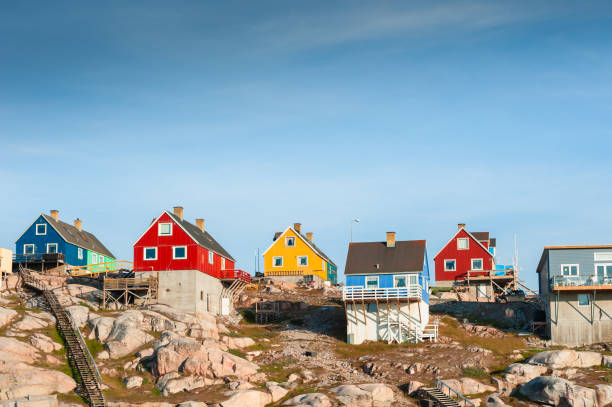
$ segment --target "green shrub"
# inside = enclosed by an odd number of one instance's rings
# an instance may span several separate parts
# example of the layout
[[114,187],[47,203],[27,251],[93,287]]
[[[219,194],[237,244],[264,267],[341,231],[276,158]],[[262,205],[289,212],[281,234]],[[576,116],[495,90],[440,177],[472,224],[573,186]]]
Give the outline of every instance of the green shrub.
[[489,376],[487,372],[483,369],[478,367],[467,367],[463,369],[463,375],[467,377],[478,378],[486,378]]

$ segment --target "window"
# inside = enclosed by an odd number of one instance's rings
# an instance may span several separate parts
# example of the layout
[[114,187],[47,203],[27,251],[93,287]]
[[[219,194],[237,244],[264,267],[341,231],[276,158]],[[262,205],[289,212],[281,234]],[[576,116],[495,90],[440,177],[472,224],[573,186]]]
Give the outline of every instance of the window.
[[157,260],[157,247],[147,247],[145,248],[144,249],[144,260]]
[[159,223],[158,226],[158,235],[161,236],[167,236],[172,235],[172,223]]
[[367,308],[367,312],[370,313],[377,313],[377,304],[375,303],[368,303]]
[[47,233],[47,225],[45,224],[37,224],[36,227],[36,235],[46,235]]
[[378,277],[379,276],[366,276],[366,288],[369,289],[374,289],[378,288],[378,282],[379,284]]
[[277,256],[279,257],[273,257],[273,267],[282,267],[283,265],[283,257],[281,256]]
[[52,254],[53,254],[57,253],[58,247],[57,243],[48,243],[47,246],[47,253]]
[[468,238],[458,238],[457,241],[457,248],[460,250],[465,250],[469,249],[469,242]]
[[185,246],[174,246],[173,249],[173,259],[186,259],[187,257],[187,247]]
[[612,264],[597,264],[596,267],[596,275],[599,277],[612,277]]
[[594,260],[597,261],[612,261],[612,252],[598,252],[594,253]]
[[474,270],[483,270],[483,259],[472,259],[471,262],[471,269]]
[[34,254],[35,250],[35,245],[33,244],[25,244],[24,247],[24,254]]
[[221,269],[224,270],[225,270],[225,258],[221,258]]
[[456,262],[453,258],[452,260],[445,260],[444,263],[444,270],[447,271],[456,271]]
[[82,260],[83,258],[83,249],[79,247],[77,250],[77,255],[78,259]]
[[579,265],[575,264],[571,264],[567,265],[561,265],[562,273],[565,276],[578,276],[579,272]]
[[295,237],[287,237],[285,238],[286,244],[285,242],[286,247],[295,247]]
[[97,255],[96,253],[92,253],[92,264],[97,264],[98,260]]
[[578,294],[578,305],[581,306],[587,306],[591,303],[590,302],[589,294]]
[[209,251],[208,254],[208,258],[209,264],[213,264],[214,262],[214,253],[211,251]]
[[417,285],[418,280],[418,276],[414,274],[413,274],[409,276],[409,284],[413,286]]
[[297,259],[297,266],[301,267],[308,266],[308,256],[298,256]]
[[405,288],[406,286],[406,276],[394,276],[394,287],[399,288]]

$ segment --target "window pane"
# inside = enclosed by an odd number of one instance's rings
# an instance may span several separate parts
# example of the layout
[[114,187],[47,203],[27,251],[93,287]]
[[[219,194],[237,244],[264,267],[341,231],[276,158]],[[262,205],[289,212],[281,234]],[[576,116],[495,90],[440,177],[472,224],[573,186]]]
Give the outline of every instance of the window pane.
[[410,284],[412,285],[416,285],[417,283],[417,277],[416,275],[412,275],[411,277],[410,275]]
[[183,247],[178,247],[174,248],[174,257],[177,258],[182,258],[186,257],[185,248]]
[[608,277],[612,277],[612,265],[607,265],[606,268],[606,273]]
[[445,262],[446,268],[446,270],[453,271],[451,270],[455,270],[455,261],[453,260],[448,260]]
[[401,276],[399,277],[395,277],[395,282],[396,287],[401,288],[406,287],[406,278],[405,276]]
[[153,248],[149,248],[145,249],[145,258],[148,259],[154,259],[156,254],[156,250]]
[[571,266],[571,275],[574,276],[578,275],[578,267],[576,266]]
[[467,249],[468,247],[468,239],[462,238],[457,240],[458,244],[458,248],[461,249]]
[[604,267],[603,265],[600,265],[596,266],[596,272],[597,276],[603,276],[604,274]]
[[378,284],[378,280],[377,277],[366,277],[366,284],[367,288],[377,288]]
[[483,268],[482,265],[482,260],[473,260],[472,263],[472,269],[477,270],[479,270]]
[[562,273],[565,275],[569,275],[569,266],[563,266],[562,269]]
[[167,223],[161,223],[160,225],[159,223],[160,230],[160,234],[163,235],[170,235],[171,233],[171,224]]
[[578,302],[580,306],[584,306],[589,305],[589,295],[587,294],[579,294],[578,297]]

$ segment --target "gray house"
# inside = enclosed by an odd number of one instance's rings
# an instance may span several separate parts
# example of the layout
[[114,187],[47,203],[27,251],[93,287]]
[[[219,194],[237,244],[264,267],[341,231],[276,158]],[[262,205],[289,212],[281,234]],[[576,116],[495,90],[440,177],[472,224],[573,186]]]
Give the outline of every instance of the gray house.
[[573,346],[612,341],[612,245],[601,245],[599,246],[565,246],[545,247],[537,270],[539,277],[539,290],[545,305],[547,328],[547,334],[554,344]]

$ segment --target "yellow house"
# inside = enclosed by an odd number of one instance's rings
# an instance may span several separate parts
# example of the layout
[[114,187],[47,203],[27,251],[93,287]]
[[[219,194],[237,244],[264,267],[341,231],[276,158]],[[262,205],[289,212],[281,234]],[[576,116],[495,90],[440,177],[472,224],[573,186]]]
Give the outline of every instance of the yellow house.
[[277,232],[274,236],[272,245],[263,253],[264,263],[264,276],[269,277],[280,277],[290,280],[297,280],[303,278],[303,276],[315,276],[324,281],[329,281],[333,284],[337,284],[337,267],[313,242],[313,233],[308,233],[302,236],[300,223],[295,223],[293,227],[289,227],[283,232]]

